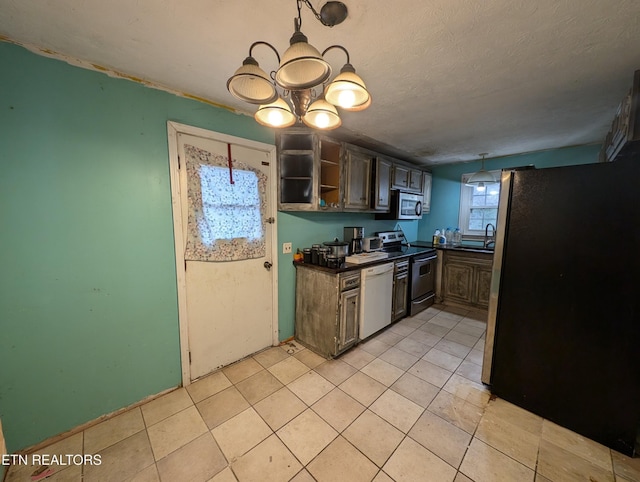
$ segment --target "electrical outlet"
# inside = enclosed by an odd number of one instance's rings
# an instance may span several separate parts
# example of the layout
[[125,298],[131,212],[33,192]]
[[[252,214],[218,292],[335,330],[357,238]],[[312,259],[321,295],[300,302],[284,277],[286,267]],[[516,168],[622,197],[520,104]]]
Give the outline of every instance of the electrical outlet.
[[283,254],[288,254],[292,252],[292,243],[290,242],[286,243],[283,243],[282,248],[283,246]]

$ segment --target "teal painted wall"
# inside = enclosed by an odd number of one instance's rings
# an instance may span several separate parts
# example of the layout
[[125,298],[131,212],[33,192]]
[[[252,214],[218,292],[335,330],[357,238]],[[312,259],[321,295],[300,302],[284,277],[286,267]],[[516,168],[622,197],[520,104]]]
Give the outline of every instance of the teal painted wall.
[[[418,236],[420,240],[431,240],[436,228],[457,227],[460,202],[460,182],[462,174],[475,172],[481,168],[481,162],[468,162],[435,167],[432,170],[432,190],[431,213],[419,221]],[[601,145],[587,145],[581,146],[549,150],[485,160],[485,169],[491,170],[530,165],[540,168],[592,163],[597,162]]]
[[181,383],[176,284],[166,122],[170,120],[273,144],[273,133],[259,126],[250,118],[130,82],[36,55],[20,47],[0,41],[0,163],[0,413],[9,451],[16,451]]
[[415,240],[418,233],[418,221],[402,221],[404,222],[375,220],[373,214],[327,213],[290,213],[280,212],[278,216],[279,262],[278,276],[279,290],[279,319],[280,339],[284,340],[294,335],[295,309],[295,268],[292,263],[292,254],[282,255],[282,242],[293,242],[293,253],[313,244],[328,241],[333,241],[336,237],[343,241],[343,227],[348,226],[364,226],[365,236],[372,236],[375,232],[396,229],[402,229],[408,240]]

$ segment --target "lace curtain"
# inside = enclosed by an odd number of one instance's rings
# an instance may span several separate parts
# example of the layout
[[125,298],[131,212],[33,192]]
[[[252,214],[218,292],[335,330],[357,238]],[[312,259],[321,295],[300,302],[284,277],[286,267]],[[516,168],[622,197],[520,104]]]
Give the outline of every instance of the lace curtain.
[[261,257],[265,257],[265,221],[267,176],[259,170],[237,160],[233,162],[233,184],[231,183],[227,158],[190,145],[185,145],[185,151],[188,186],[188,223],[185,259],[193,261],[230,261]]

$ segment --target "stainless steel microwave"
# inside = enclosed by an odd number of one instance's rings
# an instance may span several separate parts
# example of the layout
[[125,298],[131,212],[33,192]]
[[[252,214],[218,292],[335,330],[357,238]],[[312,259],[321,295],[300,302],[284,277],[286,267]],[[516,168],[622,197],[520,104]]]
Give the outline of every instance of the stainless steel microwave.
[[411,193],[400,191],[391,191],[391,214],[393,215],[393,219],[405,220],[418,219],[422,219],[422,210],[423,196],[418,194]]

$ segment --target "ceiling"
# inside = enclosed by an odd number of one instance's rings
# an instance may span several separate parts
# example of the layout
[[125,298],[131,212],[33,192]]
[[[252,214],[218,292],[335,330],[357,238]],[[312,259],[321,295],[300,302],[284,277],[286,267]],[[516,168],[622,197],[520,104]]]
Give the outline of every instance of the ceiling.
[[[331,29],[322,25],[304,5],[302,31],[319,51],[336,43],[348,48],[352,63],[372,94],[373,104],[363,112],[344,112],[341,136],[427,166],[479,159],[479,153],[486,152],[489,158],[553,148],[603,142],[619,103],[630,88],[634,71],[640,68],[640,2],[636,0],[343,0],[349,11],[348,19]],[[256,107],[236,100],[226,91],[226,81],[241,64],[254,40],[271,42],[281,54],[287,49],[297,11],[296,0],[108,0],[0,0],[0,37],[64,59],[138,78],[158,87],[198,97],[243,113],[252,113]],[[273,51],[259,45],[252,54],[267,72],[278,68]],[[344,63],[345,54],[335,48],[325,56],[337,73]],[[310,0],[318,12],[325,0]]]

